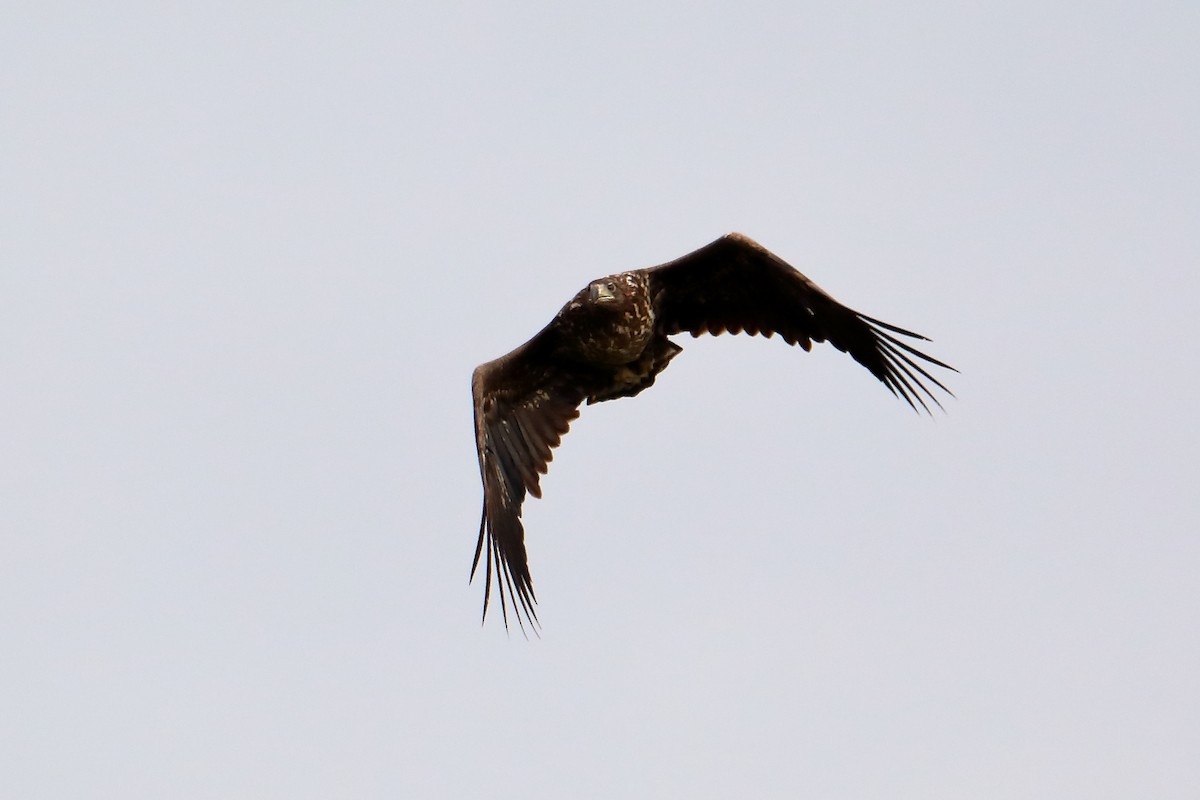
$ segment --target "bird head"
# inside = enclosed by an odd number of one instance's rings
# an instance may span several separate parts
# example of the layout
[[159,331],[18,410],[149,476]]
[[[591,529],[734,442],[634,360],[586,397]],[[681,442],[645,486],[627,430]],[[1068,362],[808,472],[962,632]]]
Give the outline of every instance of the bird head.
[[594,281],[589,286],[589,297],[592,303],[602,305],[614,303],[619,304],[624,300],[624,293],[620,282],[613,276]]

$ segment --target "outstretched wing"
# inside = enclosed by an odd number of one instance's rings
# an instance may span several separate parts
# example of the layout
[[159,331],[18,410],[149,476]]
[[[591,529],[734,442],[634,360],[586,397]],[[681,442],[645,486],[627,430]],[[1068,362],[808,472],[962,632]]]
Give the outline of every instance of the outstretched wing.
[[570,368],[556,363],[549,352],[553,331],[549,327],[532,340],[506,356],[476,368],[472,383],[477,450],[484,489],[484,500],[480,531],[471,572],[472,579],[486,549],[486,580],[483,615],[485,619],[494,577],[499,596],[505,627],[510,598],[518,623],[524,631],[522,616],[537,630],[536,602],[528,564],[520,513],[527,492],[540,498],[539,476],[546,473],[552,449],[559,444],[588,392]]
[[696,336],[706,333],[779,334],[789,343],[810,351],[812,342],[827,342],[850,355],[911,406],[929,411],[926,398],[941,408],[929,385],[953,394],[926,369],[927,365],[955,369],[907,344],[898,337],[927,341],[926,337],[867,316],[843,306],[790,265],[744,235],[731,233],[684,257],[648,270],[657,326],[667,335],[684,331]]

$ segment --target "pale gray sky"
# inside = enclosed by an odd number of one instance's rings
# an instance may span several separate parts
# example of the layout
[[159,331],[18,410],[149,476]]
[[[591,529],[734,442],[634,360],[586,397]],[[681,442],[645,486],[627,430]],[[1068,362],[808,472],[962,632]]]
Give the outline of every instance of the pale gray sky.
[[[1195,300],[1200,293],[1200,6],[1194,3],[442,4],[9,4],[0,15],[0,635],[0,788],[11,798],[643,797],[986,798],[1192,798],[1200,781],[1200,445]],[[929,352],[961,368],[945,416],[919,418],[843,354],[742,337],[693,340],[649,393],[584,410],[525,515],[543,637],[530,642],[478,620],[483,586],[466,584],[482,500],[471,429],[470,370],[529,338],[588,279],[678,256],[732,229],[755,237],[853,308],[933,337]]]

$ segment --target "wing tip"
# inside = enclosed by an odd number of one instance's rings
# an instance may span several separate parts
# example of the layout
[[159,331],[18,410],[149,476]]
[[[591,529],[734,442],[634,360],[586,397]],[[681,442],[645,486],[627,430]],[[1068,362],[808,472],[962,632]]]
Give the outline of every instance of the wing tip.
[[865,323],[874,340],[874,358],[869,359],[872,363],[864,362],[856,356],[893,394],[903,399],[918,413],[924,413],[932,417],[933,413],[926,398],[945,414],[945,407],[925,381],[927,381],[950,397],[957,397],[945,384],[914,359],[919,359],[927,364],[943,368],[958,374],[958,369],[915,348],[895,336],[904,336],[927,342],[933,340],[922,335],[856,312],[857,317]]

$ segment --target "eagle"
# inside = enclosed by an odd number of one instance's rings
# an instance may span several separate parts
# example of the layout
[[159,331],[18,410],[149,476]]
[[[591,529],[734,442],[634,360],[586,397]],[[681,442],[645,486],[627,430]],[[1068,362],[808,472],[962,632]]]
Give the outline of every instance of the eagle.
[[472,581],[482,558],[486,565],[483,616],[485,621],[494,580],[506,629],[510,604],[521,630],[538,628],[535,598],[520,515],[526,494],[541,498],[540,479],[581,405],[634,396],[648,388],[682,348],[668,337],[677,333],[779,335],[788,343],[810,351],[813,342],[827,342],[849,355],[915,410],[930,413],[930,403],[942,407],[931,386],[953,395],[928,369],[954,368],[916,349],[901,339],[930,341],[925,337],[860,313],[843,305],[786,262],[746,236],[732,232],[687,255],[655,267],[623,272],[594,280],[576,294],[538,334],[508,354],[475,368],[472,379],[476,444],[484,492],[482,517],[471,572]]

